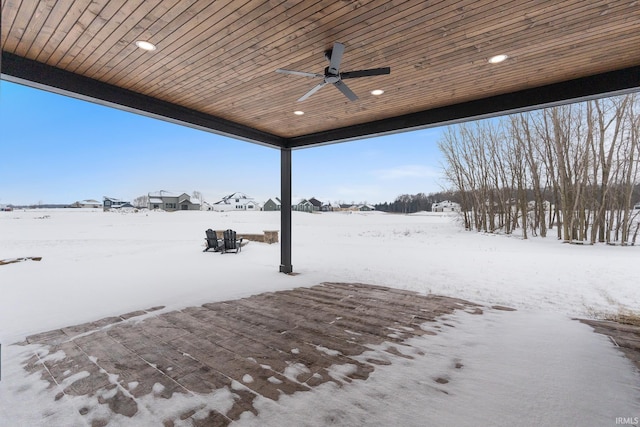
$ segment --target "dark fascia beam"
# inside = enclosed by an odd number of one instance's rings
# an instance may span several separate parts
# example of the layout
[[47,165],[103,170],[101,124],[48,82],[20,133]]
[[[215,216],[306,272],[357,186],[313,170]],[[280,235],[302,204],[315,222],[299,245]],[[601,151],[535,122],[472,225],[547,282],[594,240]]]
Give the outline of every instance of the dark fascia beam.
[[190,109],[108,84],[3,51],[1,61],[1,78],[8,81],[83,100],[123,110],[225,136],[275,148],[281,148],[287,145],[287,139],[227,120]]
[[183,107],[111,85],[2,51],[1,78],[5,80],[131,112],[274,148],[303,148],[349,141],[482,119],[569,103],[633,92],[640,90],[640,66],[633,67],[505,94],[356,125],[290,138],[284,138],[227,120]]
[[291,149],[304,148],[392,134],[401,132],[454,124],[467,121],[477,120],[576,102],[640,91],[640,65],[619,70],[505,94],[400,116],[291,138],[289,142]]

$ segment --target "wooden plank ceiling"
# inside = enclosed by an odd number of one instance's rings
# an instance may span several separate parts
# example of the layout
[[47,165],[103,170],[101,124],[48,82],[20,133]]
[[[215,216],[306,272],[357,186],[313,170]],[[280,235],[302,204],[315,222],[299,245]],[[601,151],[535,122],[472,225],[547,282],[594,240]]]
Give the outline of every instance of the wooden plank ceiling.
[[[37,75],[24,65],[12,65],[17,60],[27,59],[26,64],[44,65],[45,73],[59,70],[140,94],[176,107],[273,136],[274,145],[318,134],[430,111],[513,93],[528,94],[527,90],[619,70],[633,80],[640,64],[640,5],[638,1],[558,0],[446,0],[370,1],[302,0],[74,0],[62,1],[2,0],[2,24],[3,78],[34,81]],[[327,64],[323,54],[337,40],[346,46],[340,72],[389,66],[392,74],[344,81],[360,98],[353,103],[329,84],[302,103],[296,100],[320,81],[311,78],[275,73],[277,67],[322,74]],[[137,40],[149,41],[158,47],[154,52],[143,51],[135,46]],[[507,61],[491,65],[487,59],[497,54],[508,54]],[[384,95],[374,96],[369,91],[382,88]],[[293,115],[294,110],[304,111],[304,116]],[[79,84],[73,91],[84,95]]]

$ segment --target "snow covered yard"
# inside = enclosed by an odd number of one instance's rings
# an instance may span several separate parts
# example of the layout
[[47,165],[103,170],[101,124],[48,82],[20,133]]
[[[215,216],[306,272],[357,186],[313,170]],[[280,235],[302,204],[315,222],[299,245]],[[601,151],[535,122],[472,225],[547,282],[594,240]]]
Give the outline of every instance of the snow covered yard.
[[[42,261],[28,261],[0,266],[0,341],[2,345],[2,380],[0,384],[0,421],[8,419],[8,425],[64,425],[65,413],[57,413],[45,383],[22,370],[25,349],[9,345],[29,335],[156,306],[166,306],[161,312],[325,282],[361,282],[466,299],[489,307],[496,304],[517,308],[517,312],[488,311],[481,317],[459,312],[442,321],[455,327],[415,343],[427,356],[408,361],[400,357],[388,366],[377,367],[369,379],[337,389],[329,383],[311,392],[257,402],[258,416],[247,413],[238,424],[255,425],[552,425],[615,425],[617,417],[640,417],[640,380],[634,367],[602,336],[569,318],[640,310],[640,289],[637,285],[640,247],[566,246],[553,238],[528,240],[460,231],[453,216],[440,214],[388,215],[377,213],[293,214],[293,264],[296,277],[278,273],[280,246],[251,242],[238,254],[203,253],[204,229],[232,229],[250,234],[279,228],[278,212],[145,212],[131,213],[64,209],[0,212],[0,260],[23,257],[42,257]],[[432,377],[450,369],[451,362],[455,359],[465,360],[465,369],[453,371],[448,384],[434,388]],[[38,390],[21,403],[14,395],[15,390],[31,385]],[[133,417],[130,425],[157,425],[158,419]]]

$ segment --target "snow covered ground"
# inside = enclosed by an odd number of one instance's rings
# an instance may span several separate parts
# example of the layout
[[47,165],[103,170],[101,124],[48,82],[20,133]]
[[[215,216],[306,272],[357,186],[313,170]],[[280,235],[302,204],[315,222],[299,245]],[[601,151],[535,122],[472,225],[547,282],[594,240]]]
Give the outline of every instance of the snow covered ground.
[[[569,319],[623,311],[640,311],[640,247],[581,246],[561,244],[553,238],[531,240],[461,231],[454,216],[443,214],[390,215],[379,213],[293,213],[293,265],[296,276],[279,274],[280,246],[251,242],[238,254],[203,253],[204,229],[232,229],[249,234],[279,229],[279,212],[103,212],[99,210],[63,209],[0,212],[0,259],[42,256],[42,261],[28,261],[0,266],[0,341],[2,345],[2,380],[0,384],[0,425],[65,425],[65,413],[52,402],[56,392],[44,389],[42,380],[27,376],[20,366],[23,348],[9,345],[31,334],[161,305],[167,310],[329,281],[370,283],[467,299],[487,306],[497,304],[517,308],[517,312],[486,311],[483,317],[457,313],[445,321],[455,327],[416,343],[427,355],[410,360],[397,357],[390,366],[378,367],[367,381],[357,381],[339,389],[328,383],[311,392],[260,402],[258,418],[247,413],[238,425],[550,425],[611,426],[640,417],[640,378],[634,367],[603,336],[593,333],[589,327]],[[125,425],[158,425],[152,414],[138,414]],[[16,397],[16,390],[35,384],[29,398]],[[447,375],[448,384],[433,383],[435,376]],[[453,360],[461,360],[465,368],[451,370]]]

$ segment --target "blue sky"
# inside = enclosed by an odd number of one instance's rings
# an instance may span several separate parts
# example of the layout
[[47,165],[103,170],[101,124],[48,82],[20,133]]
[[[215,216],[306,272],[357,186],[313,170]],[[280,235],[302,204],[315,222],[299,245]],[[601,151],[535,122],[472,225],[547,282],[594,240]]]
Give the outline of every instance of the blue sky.
[[[191,193],[195,190],[200,191],[207,201],[214,202],[227,194],[240,190],[261,202],[280,193],[280,154],[278,150],[221,136],[3,81],[0,85],[0,204],[72,203],[77,200],[92,199],[102,200],[103,195],[129,200],[152,191],[163,190]],[[398,195],[436,192],[442,189],[441,155],[436,145],[444,127],[293,151],[292,158],[293,199],[315,197],[323,201],[362,202],[375,203],[394,200]]]

